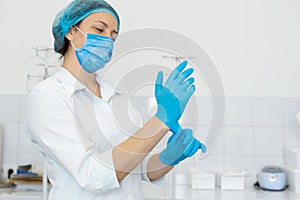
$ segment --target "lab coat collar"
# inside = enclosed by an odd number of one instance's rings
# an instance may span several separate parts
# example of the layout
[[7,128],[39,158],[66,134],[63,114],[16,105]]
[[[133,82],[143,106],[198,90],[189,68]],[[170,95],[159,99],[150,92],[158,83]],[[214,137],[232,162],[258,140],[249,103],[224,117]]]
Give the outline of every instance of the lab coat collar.
[[[60,67],[58,71],[55,75],[55,78],[62,84],[64,89],[68,94],[70,96],[74,95],[77,91],[86,89],[87,90],[88,90],[85,85],[84,85],[79,81],[66,69],[64,67]],[[114,95],[119,94],[121,94],[125,92],[123,89],[114,87],[113,85],[105,81],[101,80],[101,77],[97,74],[95,74],[96,81],[99,83],[102,97],[107,103]]]

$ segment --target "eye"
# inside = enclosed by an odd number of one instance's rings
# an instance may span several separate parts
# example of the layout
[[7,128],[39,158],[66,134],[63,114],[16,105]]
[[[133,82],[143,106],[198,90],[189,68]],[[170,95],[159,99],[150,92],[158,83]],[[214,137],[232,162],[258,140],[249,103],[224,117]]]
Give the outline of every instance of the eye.
[[115,42],[118,36],[118,34],[112,34],[111,37],[113,40]]
[[96,28],[98,32],[103,33],[103,30],[99,28]]

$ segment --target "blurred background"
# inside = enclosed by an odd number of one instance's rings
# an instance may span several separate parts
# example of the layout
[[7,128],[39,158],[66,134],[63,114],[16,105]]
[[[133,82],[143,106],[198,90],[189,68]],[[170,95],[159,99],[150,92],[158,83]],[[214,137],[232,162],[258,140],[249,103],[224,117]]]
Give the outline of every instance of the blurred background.
[[[222,134],[213,151],[204,160],[198,155],[184,162],[166,177],[166,182],[162,185],[144,184],[144,199],[242,199],[300,199],[300,114],[296,115],[300,110],[300,1],[294,0],[231,0],[191,1],[167,0],[161,1],[129,0],[125,1],[109,0],[121,16],[121,28],[120,33],[143,28],[152,28],[167,29],[184,35],[199,44],[213,61],[222,80],[225,92],[225,123],[215,126],[222,126]],[[20,1],[0,0],[0,45],[1,64],[0,71],[0,118],[2,141],[2,179],[7,180],[9,168],[16,172],[19,167],[30,164],[37,171],[43,171],[43,159],[39,151],[31,142],[25,131],[24,108],[28,92],[33,85],[54,72],[61,62],[51,50],[53,46],[53,39],[51,31],[52,23],[56,15],[71,0],[34,0]],[[282,168],[289,184],[288,189],[277,193],[253,188],[258,179],[258,175],[263,174],[263,168],[270,165]],[[211,111],[210,98],[206,95],[197,96],[199,110],[196,114],[191,103],[184,116],[198,116],[200,124],[195,124],[191,118],[187,117],[182,121],[185,127],[198,128],[197,136],[201,137],[211,127],[210,122]],[[0,189],[0,199],[43,199],[42,188],[31,185],[17,190]],[[149,92],[135,97],[135,106],[150,113],[153,97]],[[173,67],[177,64],[172,60],[158,60],[153,62],[162,62]]]

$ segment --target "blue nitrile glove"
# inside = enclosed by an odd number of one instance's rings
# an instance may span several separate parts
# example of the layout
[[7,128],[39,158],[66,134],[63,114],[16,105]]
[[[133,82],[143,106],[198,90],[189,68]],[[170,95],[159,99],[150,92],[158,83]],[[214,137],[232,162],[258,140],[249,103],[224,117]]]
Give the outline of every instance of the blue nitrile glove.
[[177,165],[179,162],[187,158],[192,156],[197,152],[199,148],[201,148],[203,153],[207,150],[206,149],[205,145],[201,144],[197,139],[193,137],[192,130],[190,129],[182,129],[181,133],[174,134],[173,133],[174,137],[170,137],[168,141],[167,146],[160,154],[159,157],[160,161],[166,165],[171,166]]
[[174,69],[167,80],[163,86],[163,73],[160,71],[157,76],[157,79],[155,85],[155,95],[158,106],[157,113],[154,115],[158,118],[168,126],[173,132],[180,132],[180,128],[178,121],[182,114],[190,98],[195,91],[194,78],[187,78],[192,74],[194,70],[190,68],[184,71],[183,70],[187,65],[187,61],[183,61],[179,66]]

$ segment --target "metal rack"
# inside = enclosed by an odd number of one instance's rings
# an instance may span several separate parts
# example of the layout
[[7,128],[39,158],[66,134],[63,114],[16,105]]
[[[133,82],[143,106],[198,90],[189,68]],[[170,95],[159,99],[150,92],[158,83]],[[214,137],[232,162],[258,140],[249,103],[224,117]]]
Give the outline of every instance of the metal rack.
[[53,48],[49,48],[40,46],[36,46],[32,48],[35,52],[35,55],[30,58],[30,64],[28,68],[27,75],[27,80],[26,87],[27,91],[30,91],[37,83],[46,79],[57,71],[58,67],[61,66],[61,60],[59,59],[59,55],[55,52],[54,52]]

